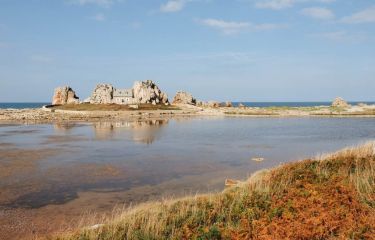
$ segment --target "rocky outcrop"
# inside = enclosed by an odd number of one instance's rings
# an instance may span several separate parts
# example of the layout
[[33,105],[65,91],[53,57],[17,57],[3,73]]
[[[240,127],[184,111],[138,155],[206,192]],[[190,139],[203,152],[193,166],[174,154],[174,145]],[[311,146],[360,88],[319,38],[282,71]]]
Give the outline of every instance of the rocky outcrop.
[[343,98],[339,97],[337,97],[337,99],[336,97],[332,103],[332,107],[336,107],[345,108],[351,107],[350,106]]
[[227,107],[233,107],[233,106],[232,102],[226,101],[228,102],[225,102],[224,106]]
[[134,83],[133,87],[133,91],[134,97],[136,103],[151,103],[155,105],[156,104],[169,104],[169,102],[167,94],[162,92],[157,85],[150,80],[146,80],[148,81],[138,82],[138,81]]
[[238,108],[245,108],[246,106],[244,104],[240,103],[238,104]]
[[[144,104],[148,103],[155,104],[169,104],[168,98],[167,94],[162,92],[157,85],[150,80],[142,82],[135,82],[132,89],[126,89],[127,93],[120,97],[124,99],[120,104]],[[119,97],[114,95],[119,92],[124,92],[124,90],[114,88],[111,84],[100,84],[96,86],[96,87],[91,97],[88,99],[90,103],[95,104],[101,104],[120,103],[114,98]]]
[[186,92],[181,91],[177,92],[173,100],[173,104],[184,104],[195,105],[197,104],[197,100],[191,94],[187,92]]
[[219,108],[220,106],[220,102],[214,101],[209,101],[207,104],[208,107],[215,108]]
[[93,104],[107,104],[112,103],[114,89],[112,85],[108,84],[98,84],[94,90],[94,91],[91,97],[90,98],[90,103]]
[[77,104],[79,103],[79,99],[76,95],[72,88],[68,86],[62,86],[64,87],[59,87],[55,89],[54,94],[52,101],[52,104],[55,105],[73,104]]

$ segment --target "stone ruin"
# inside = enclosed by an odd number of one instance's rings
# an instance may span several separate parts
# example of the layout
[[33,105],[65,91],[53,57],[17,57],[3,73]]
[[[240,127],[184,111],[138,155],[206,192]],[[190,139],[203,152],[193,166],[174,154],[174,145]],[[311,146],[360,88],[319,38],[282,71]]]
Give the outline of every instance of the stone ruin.
[[118,89],[109,84],[99,84],[97,85],[88,101],[93,104],[106,104],[110,103],[123,104],[129,105],[130,104],[147,104],[147,103],[156,105],[157,104],[169,104],[169,102],[167,94],[161,91],[157,85],[151,80],[143,81],[142,82],[136,81],[131,89]]
[[52,101],[53,106],[54,105],[73,104],[77,104],[79,103],[79,99],[76,95],[72,88],[68,86],[63,86],[65,87],[59,87],[55,89],[54,94]]

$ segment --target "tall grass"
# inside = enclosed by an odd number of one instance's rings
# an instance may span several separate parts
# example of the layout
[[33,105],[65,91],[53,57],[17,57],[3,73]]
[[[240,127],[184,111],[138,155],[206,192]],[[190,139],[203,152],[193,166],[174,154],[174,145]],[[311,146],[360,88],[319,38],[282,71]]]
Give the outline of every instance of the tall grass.
[[106,221],[104,226],[94,229],[85,228],[73,233],[58,236],[53,238],[58,240],[115,239],[375,239],[375,203],[374,199],[375,193],[374,181],[375,177],[374,165],[375,161],[375,143],[371,142],[359,147],[345,149],[336,153],[294,163],[286,164],[270,170],[265,170],[255,173],[246,181],[225,190],[221,193],[200,195],[172,200],[147,203],[126,209],[112,219]]

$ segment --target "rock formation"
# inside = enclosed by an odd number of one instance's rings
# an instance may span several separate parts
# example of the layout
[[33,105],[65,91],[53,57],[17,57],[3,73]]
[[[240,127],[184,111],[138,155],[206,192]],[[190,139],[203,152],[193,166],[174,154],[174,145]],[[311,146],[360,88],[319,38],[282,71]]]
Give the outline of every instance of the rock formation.
[[238,104],[238,108],[245,108],[246,106],[244,104],[240,103]]
[[135,102],[140,103],[164,104],[169,104],[169,102],[167,94],[162,92],[161,91],[157,85],[150,80],[146,80],[148,81],[138,82],[138,81],[134,83],[133,87],[133,91]]
[[197,104],[197,100],[191,94],[187,92],[186,92],[181,91],[177,92],[173,100],[173,104],[186,104],[195,105]]
[[233,106],[232,102],[226,101],[228,102],[225,102],[224,106],[227,107],[233,107]]
[[93,104],[105,104],[112,103],[114,89],[112,85],[108,84],[98,84],[94,90],[94,91],[91,97],[90,98],[90,103]]
[[214,101],[210,101],[207,103],[208,107],[215,108],[221,107],[220,106],[220,102]]
[[332,104],[332,107],[337,107],[346,108],[351,106],[343,99],[344,98],[339,97],[335,98]]
[[52,101],[53,106],[54,105],[73,104],[77,104],[79,103],[79,99],[76,95],[72,88],[68,86],[63,86],[65,87],[59,87],[55,89],[54,94]]
[[204,105],[204,102],[199,100],[196,101],[196,106],[201,107],[205,106]]
[[[95,104],[107,104],[111,103],[128,104],[143,104],[148,103],[155,104],[169,104],[169,102],[167,94],[162,92],[157,85],[150,80],[142,82],[135,82],[132,89],[115,89],[112,85],[108,84],[101,84],[97,85],[90,99],[90,103]],[[123,98],[123,102],[115,101],[117,97]],[[120,94],[120,96],[114,96],[116,94]]]

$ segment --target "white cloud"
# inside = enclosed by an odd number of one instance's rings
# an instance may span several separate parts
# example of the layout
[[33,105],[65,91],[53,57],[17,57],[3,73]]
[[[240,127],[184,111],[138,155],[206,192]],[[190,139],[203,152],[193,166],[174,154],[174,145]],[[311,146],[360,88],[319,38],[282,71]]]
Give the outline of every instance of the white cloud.
[[98,6],[107,8],[111,7],[114,3],[122,1],[123,0],[67,0],[66,2],[70,4],[79,5],[83,6],[86,5],[92,4],[94,5],[98,5]]
[[106,20],[106,18],[104,14],[100,13],[99,13],[92,17],[93,20],[101,22]]
[[248,22],[239,22],[227,21],[216,19],[204,19],[198,21],[203,25],[217,29],[223,33],[226,34],[234,34],[240,32],[240,31],[248,28],[249,26],[250,28],[250,23]]
[[263,8],[268,9],[279,10],[292,7],[296,4],[299,3],[313,2],[326,3],[330,3],[336,1],[334,0],[256,0],[255,5],[258,8]]
[[330,9],[319,7],[314,7],[310,8],[305,8],[301,10],[301,14],[306,15],[304,16],[312,17],[312,18],[325,20],[332,19],[336,16],[334,14]]
[[364,10],[353,14],[353,15],[345,17],[342,20],[342,22],[346,23],[350,23],[354,24],[359,23],[371,23],[375,22],[375,5]]
[[267,8],[271,9],[278,10],[291,7],[294,5],[295,0],[268,0],[266,1],[262,1],[256,2],[255,6],[258,8]]
[[342,31],[339,31],[325,32],[311,35],[311,36],[316,37],[327,39],[333,41],[343,42],[356,43],[362,42],[367,40],[368,38],[366,34],[360,33],[350,33],[346,31],[340,30]]
[[182,10],[185,6],[188,1],[189,0],[170,0],[166,3],[161,5],[160,7],[160,11],[163,12],[177,12]]
[[41,63],[49,63],[53,61],[54,60],[50,57],[45,55],[34,55],[30,57],[31,61]]
[[204,26],[207,26],[218,30],[224,34],[228,35],[232,34],[236,34],[242,31],[251,30],[259,30],[257,31],[265,30],[269,30],[278,28],[285,27],[285,25],[279,24],[272,24],[268,23],[260,24],[256,24],[249,22],[242,22],[226,21],[218,19],[202,19],[197,21]]

